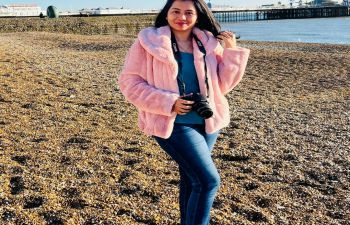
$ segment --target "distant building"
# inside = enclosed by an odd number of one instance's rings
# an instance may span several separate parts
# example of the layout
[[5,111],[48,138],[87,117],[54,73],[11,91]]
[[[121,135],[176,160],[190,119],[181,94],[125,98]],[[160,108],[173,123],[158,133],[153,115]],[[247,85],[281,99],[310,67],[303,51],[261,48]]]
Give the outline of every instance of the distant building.
[[[304,7],[315,6],[319,7],[330,6],[335,6],[344,5],[344,1],[349,1],[347,0],[310,0],[306,1],[302,0],[290,0],[289,6],[292,7],[293,7],[296,3],[298,7]],[[266,4],[260,6],[263,8],[282,8],[287,6],[283,4],[279,1],[278,4]]]
[[275,4],[264,4],[262,5],[261,6],[261,7],[266,8],[276,7],[275,6]]
[[97,8],[95,9],[85,9],[79,10],[79,13],[83,15],[105,15],[122,14],[129,14],[133,12],[129,9],[119,8]]
[[212,9],[212,5],[210,1],[210,0],[209,1],[207,4],[209,9]]
[[318,6],[330,6],[339,5],[344,1],[334,0],[314,0],[313,3],[313,5]]
[[34,16],[38,16],[43,12],[40,6],[39,6],[35,4],[10,4],[12,5],[8,5],[0,6],[0,17],[19,17],[24,16],[22,17]]

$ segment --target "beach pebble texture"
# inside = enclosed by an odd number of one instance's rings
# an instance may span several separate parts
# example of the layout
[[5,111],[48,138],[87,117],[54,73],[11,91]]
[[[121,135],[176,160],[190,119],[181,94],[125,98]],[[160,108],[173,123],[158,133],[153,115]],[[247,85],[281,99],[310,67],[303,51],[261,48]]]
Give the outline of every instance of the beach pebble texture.
[[[86,35],[40,32],[0,33],[0,224],[120,224],[124,225],[145,224],[179,224],[178,192],[179,178],[177,165],[163,152],[153,139],[142,134],[137,127],[137,110],[125,101],[116,83],[128,49],[134,41],[134,37],[115,34],[111,35]],[[350,218],[350,46],[317,44],[255,42],[240,41],[239,45],[252,49],[245,76],[236,89],[227,95],[231,112],[231,125],[221,131],[213,156],[222,180],[212,211],[211,225],[256,224],[326,224],[349,225]]]

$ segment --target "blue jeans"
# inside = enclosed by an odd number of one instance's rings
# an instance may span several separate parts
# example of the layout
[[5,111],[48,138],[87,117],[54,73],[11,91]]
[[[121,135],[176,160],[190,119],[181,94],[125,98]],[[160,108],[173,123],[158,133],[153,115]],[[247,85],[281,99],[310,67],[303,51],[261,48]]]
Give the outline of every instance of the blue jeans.
[[167,139],[156,137],[154,137],[163,150],[174,160],[178,163],[180,174],[180,194],[179,199],[181,219],[181,225],[208,225],[210,218],[210,211],[218,188],[220,184],[220,177],[211,157],[211,152],[218,136],[218,132],[211,134],[207,134],[205,131],[204,125],[186,124],[175,124],[171,136]]

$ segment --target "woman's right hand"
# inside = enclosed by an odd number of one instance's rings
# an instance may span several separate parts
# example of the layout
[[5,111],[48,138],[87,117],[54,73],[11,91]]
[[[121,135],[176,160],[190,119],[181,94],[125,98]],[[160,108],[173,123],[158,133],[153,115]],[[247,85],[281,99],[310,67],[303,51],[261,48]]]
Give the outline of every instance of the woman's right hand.
[[192,106],[194,103],[194,101],[185,100],[180,97],[179,97],[174,104],[173,107],[172,111],[175,112],[180,115],[184,115],[191,111],[192,107]]

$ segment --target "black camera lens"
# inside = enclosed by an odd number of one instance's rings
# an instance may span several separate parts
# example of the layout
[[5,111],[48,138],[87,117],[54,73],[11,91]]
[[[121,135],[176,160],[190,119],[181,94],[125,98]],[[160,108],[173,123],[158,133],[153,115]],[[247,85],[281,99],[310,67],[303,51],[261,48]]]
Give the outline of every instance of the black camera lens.
[[192,106],[192,111],[198,112],[197,113],[198,115],[203,118],[206,119],[211,118],[209,117],[213,116],[213,112],[210,107],[206,97],[198,93],[194,93],[194,94],[190,96],[186,96],[185,99],[189,100],[194,101],[194,104]]
[[207,119],[213,116],[213,111],[209,108],[205,106],[205,107],[198,108],[196,111],[199,115],[200,116],[205,119]]

